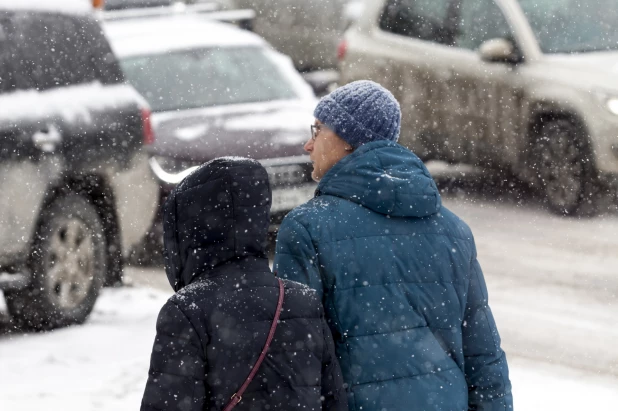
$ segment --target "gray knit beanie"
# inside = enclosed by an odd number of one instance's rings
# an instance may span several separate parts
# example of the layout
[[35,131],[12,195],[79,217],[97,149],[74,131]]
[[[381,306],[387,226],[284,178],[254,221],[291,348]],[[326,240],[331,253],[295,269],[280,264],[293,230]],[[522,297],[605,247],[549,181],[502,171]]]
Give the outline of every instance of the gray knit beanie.
[[355,148],[369,142],[381,140],[397,141],[399,137],[401,118],[401,112],[399,104],[393,95],[381,85],[371,81],[363,80],[350,83],[339,88],[321,99],[314,111],[314,117],[323,123],[349,144]]

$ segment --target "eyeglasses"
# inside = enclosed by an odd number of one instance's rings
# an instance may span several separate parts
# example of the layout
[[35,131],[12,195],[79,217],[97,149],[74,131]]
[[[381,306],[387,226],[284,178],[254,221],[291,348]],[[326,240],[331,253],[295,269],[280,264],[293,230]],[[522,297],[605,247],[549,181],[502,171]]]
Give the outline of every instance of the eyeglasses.
[[313,124],[310,126],[311,134],[311,138],[314,142],[322,128],[322,125],[320,124]]

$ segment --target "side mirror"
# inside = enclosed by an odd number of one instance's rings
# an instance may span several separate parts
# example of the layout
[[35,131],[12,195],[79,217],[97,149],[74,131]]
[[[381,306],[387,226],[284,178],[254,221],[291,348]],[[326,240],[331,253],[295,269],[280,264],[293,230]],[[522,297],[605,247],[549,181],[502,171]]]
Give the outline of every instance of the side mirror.
[[516,64],[522,62],[522,56],[520,55],[512,41],[502,38],[497,38],[488,40],[482,43],[478,50],[482,60],[489,62],[499,62]]

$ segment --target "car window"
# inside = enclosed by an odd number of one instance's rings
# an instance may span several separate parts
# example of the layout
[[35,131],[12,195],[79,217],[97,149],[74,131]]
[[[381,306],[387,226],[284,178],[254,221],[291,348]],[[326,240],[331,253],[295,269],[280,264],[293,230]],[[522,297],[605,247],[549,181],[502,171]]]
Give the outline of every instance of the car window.
[[459,0],[459,21],[457,34],[455,38],[455,46],[468,49],[475,50],[485,41],[496,38],[512,38],[510,27],[501,10],[493,0]]
[[122,74],[98,25],[90,19],[51,13],[16,13],[13,19],[13,43],[17,46],[19,57],[16,63],[18,67],[18,84],[20,88],[36,88],[41,90],[99,80],[103,83],[122,82]]
[[452,6],[454,0],[388,0],[380,18],[380,27],[382,30],[401,35],[439,43],[448,45],[452,44],[454,31],[452,25],[450,24],[454,10]]
[[128,81],[147,99],[154,111],[164,111],[205,107],[220,105],[258,102],[297,98],[294,87],[273,61],[268,56],[265,49],[254,47],[202,49],[127,58],[122,60],[121,64]]
[[616,7],[616,0],[520,0],[520,5],[539,43],[541,50],[546,53],[567,53],[608,50],[618,50],[618,7]]

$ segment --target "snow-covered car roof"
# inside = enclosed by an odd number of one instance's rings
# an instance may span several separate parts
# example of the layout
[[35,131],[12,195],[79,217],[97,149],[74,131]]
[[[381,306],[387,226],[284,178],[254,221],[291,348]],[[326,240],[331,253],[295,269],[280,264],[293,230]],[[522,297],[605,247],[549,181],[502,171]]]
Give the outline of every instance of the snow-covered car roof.
[[265,41],[253,33],[236,27],[230,24],[217,22],[196,16],[173,16],[169,17],[158,17],[104,22],[103,27],[117,56],[121,58],[138,55],[161,54],[172,51],[196,48],[252,46],[268,46]]
[[91,13],[93,9],[91,0],[0,0],[0,10],[16,10],[35,11],[78,14]]

